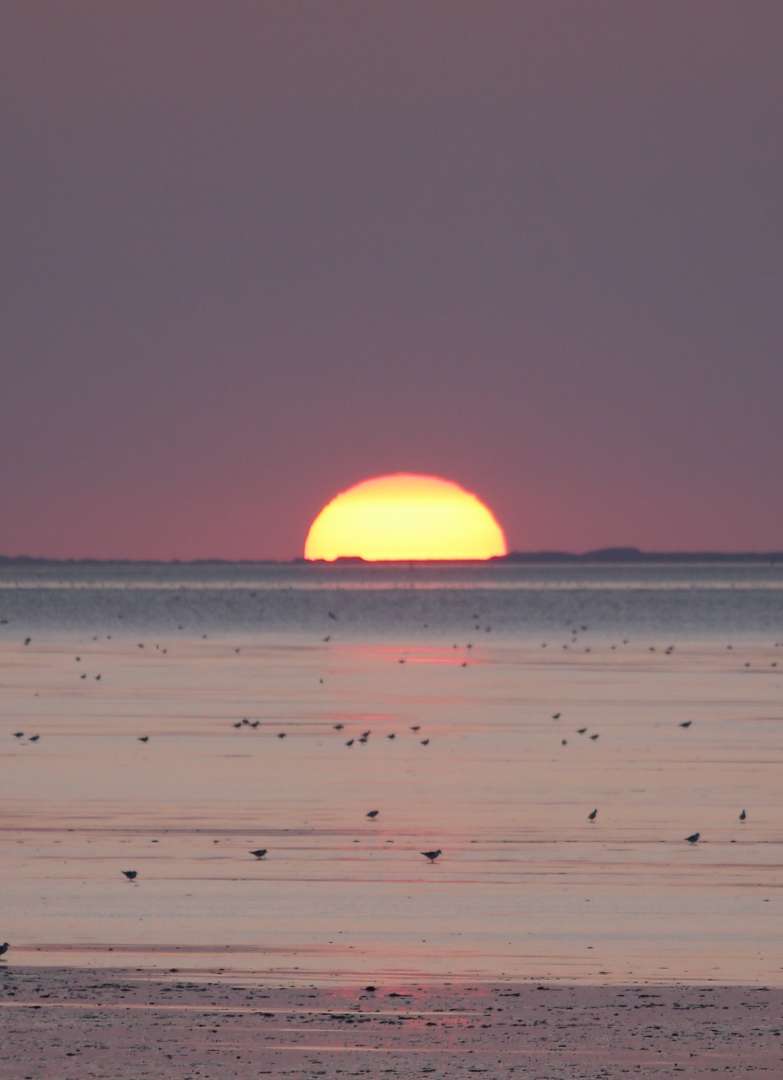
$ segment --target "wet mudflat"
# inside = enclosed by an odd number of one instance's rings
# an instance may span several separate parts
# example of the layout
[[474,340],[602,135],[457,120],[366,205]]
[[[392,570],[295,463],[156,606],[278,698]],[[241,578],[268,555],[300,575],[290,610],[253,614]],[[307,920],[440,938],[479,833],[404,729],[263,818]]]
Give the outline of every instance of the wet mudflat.
[[[228,968],[268,979],[465,978],[565,979],[595,983],[639,980],[783,984],[783,809],[779,779],[783,765],[783,650],[770,643],[686,642],[670,653],[643,643],[615,644],[586,634],[567,650],[490,638],[473,645],[339,641],[328,641],[174,637],[102,640],[51,632],[27,646],[11,641],[0,647],[3,911],[0,939],[11,941],[11,964]],[[442,849],[434,866],[419,853]]]
[[364,987],[276,986],[192,979],[175,971],[152,977],[144,971],[31,968],[0,973],[0,1035],[4,1046],[0,1077],[16,1080],[56,1077],[60,1080],[137,1080],[142,1077],[163,1080],[274,1077],[503,1077],[573,1078],[634,1077],[781,1076],[783,990],[716,986],[601,986],[525,983],[378,985],[371,992]]

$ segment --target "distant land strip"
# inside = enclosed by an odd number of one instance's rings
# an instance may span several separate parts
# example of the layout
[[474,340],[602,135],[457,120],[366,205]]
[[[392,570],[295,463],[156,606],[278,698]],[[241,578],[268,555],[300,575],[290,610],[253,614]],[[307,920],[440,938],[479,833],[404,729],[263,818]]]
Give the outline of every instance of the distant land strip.
[[263,565],[289,566],[294,565],[332,566],[359,565],[409,565],[420,561],[429,565],[580,563],[677,563],[684,564],[707,563],[751,563],[758,564],[783,563],[783,551],[740,551],[736,552],[714,551],[646,551],[633,547],[607,547],[583,552],[551,551],[514,551],[485,560],[411,560],[369,561],[357,556],[341,557],[333,561],[309,560],[299,557],[286,560],[262,559],[228,559],[216,558],[155,560],[122,558],[55,558],[25,555],[0,555],[0,566],[49,565],[103,565],[112,564],[150,566]]

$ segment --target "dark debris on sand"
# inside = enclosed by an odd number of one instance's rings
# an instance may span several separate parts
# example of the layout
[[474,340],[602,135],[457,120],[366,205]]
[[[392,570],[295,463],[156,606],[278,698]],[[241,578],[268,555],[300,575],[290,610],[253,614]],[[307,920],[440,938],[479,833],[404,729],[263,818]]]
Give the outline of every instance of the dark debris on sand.
[[608,1077],[685,1078],[783,1075],[783,990],[766,988],[665,986],[611,987],[522,984],[411,986],[334,987],[241,985],[187,979],[187,974],[73,969],[8,969],[0,972],[0,1033],[4,1050],[0,1066],[2,1080],[85,1080],[248,1080],[252,1077],[409,1078],[535,1077],[539,1080],[596,1080]]

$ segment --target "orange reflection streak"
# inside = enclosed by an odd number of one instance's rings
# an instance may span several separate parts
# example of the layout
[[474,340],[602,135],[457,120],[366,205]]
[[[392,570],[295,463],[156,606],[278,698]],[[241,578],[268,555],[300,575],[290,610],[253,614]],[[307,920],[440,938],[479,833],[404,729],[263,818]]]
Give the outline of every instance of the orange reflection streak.
[[342,557],[360,557],[368,561],[405,560],[485,559],[507,553],[503,531],[490,510],[475,496],[454,483],[434,476],[399,473],[366,480],[339,494],[323,508],[311,525],[305,544],[305,558],[331,560]]

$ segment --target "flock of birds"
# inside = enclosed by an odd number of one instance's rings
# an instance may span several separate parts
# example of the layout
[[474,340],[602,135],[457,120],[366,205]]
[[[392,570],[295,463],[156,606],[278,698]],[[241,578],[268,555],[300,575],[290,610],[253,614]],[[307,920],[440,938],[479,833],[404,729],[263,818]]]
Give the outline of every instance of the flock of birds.
[[[255,730],[261,726],[261,720],[244,717],[231,723],[234,729],[249,728]],[[572,626],[570,642],[563,643],[561,649],[568,650],[576,644],[580,633],[588,630],[588,625]],[[344,742],[347,747],[367,744],[372,732],[368,729]],[[29,744],[37,744],[41,738],[40,734],[25,735],[25,731],[14,731],[12,736],[18,740],[26,739]],[[430,864],[434,864],[443,854],[443,850],[438,848],[420,853]],[[120,871],[129,883],[137,883],[140,872],[134,868]],[[266,848],[256,848],[248,853],[258,861],[264,860],[270,851]],[[597,732],[588,733],[588,727],[581,727],[575,730],[580,736],[587,735],[591,741],[597,741],[601,734]],[[696,831],[683,839],[690,845],[695,845],[701,840],[701,832]],[[587,814],[587,820],[591,823],[597,822],[599,811],[596,806]],[[380,816],[380,809],[370,809],[365,816],[373,821]],[[742,808],[737,818],[742,824],[748,820],[747,809]],[[9,951],[10,944],[6,942],[0,944],[0,959]],[[689,729],[694,721],[684,720],[677,723],[680,728]],[[665,655],[673,655],[675,645],[670,645],[660,651]],[[138,741],[145,744],[150,741],[150,735],[136,735]],[[410,731],[417,735],[421,730],[421,724],[410,725]],[[345,726],[341,721],[332,725],[335,731],[342,732]],[[154,650],[166,655],[169,650],[155,643]],[[551,714],[551,719],[558,722],[562,717],[562,710]],[[430,737],[419,739],[420,745],[427,747],[430,743]],[[332,611],[328,611],[328,619],[337,622],[338,616]],[[27,636],[22,643],[27,647],[32,643],[32,637]],[[277,739],[286,739],[286,732],[277,732]],[[397,733],[391,732],[386,735],[387,739],[394,740]],[[406,664],[406,656],[398,657],[398,664]],[[93,674],[94,681],[101,681],[102,673]],[[331,642],[331,635],[326,635],[321,640],[326,643]],[[545,641],[540,644],[541,649],[547,649],[550,643]],[[489,634],[492,630],[492,626],[484,626],[483,631]],[[773,646],[783,649],[783,642],[776,641]],[[474,622],[474,630],[482,630],[480,623]],[[622,639],[622,646],[629,645],[629,638]],[[465,647],[469,650],[473,648],[473,642],[468,642]],[[146,644],[139,642],[136,647],[143,650]],[[649,646],[649,652],[657,652],[656,646]],[[463,668],[469,666],[464,659],[459,666]],[[81,663],[82,657],[77,654],[74,661]],[[584,652],[592,652],[591,647],[585,645]],[[728,644],[725,650],[732,651],[734,645]],[[743,667],[750,668],[752,662],[746,661]],[[610,650],[615,651],[618,646],[611,643]],[[566,746],[568,740],[563,738],[560,745]],[[234,647],[235,654],[240,654],[240,647]],[[778,666],[775,660],[770,665],[773,669]],[[82,673],[79,678],[86,679],[88,673]],[[479,616],[474,614],[473,619],[477,620]],[[202,640],[208,636],[202,633]],[[92,640],[98,641],[97,634]],[[459,647],[455,642],[454,649]]]

